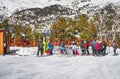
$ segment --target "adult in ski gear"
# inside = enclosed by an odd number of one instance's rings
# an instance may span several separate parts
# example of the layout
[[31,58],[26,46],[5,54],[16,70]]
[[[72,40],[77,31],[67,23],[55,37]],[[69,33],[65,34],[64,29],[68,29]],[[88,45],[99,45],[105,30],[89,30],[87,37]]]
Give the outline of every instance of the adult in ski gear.
[[41,54],[42,57],[43,55],[43,42],[41,38],[38,43],[38,47],[37,56],[39,56],[39,51]]
[[47,43],[44,39],[43,44],[43,48],[44,54],[46,52],[47,48]]

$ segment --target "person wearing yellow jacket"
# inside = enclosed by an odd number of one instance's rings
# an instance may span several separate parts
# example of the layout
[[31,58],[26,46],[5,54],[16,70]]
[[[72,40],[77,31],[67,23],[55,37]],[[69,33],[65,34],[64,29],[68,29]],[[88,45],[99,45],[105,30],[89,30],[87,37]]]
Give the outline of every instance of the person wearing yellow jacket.
[[47,43],[44,39],[43,43],[44,47],[43,45],[43,52],[45,53],[47,49]]

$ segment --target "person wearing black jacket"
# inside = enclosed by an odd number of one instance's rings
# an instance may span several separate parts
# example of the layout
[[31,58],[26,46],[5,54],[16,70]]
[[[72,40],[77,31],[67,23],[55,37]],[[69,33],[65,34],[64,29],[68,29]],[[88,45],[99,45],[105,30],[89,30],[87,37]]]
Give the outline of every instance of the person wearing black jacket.
[[114,55],[117,55],[116,51],[118,47],[117,43],[115,41],[113,44],[114,51]]
[[106,49],[107,45],[105,41],[103,41],[102,50],[102,56],[105,56],[106,54]]
[[37,57],[39,57],[39,51],[41,54],[42,57],[43,55],[43,42],[41,38],[40,41],[38,43],[38,48]]

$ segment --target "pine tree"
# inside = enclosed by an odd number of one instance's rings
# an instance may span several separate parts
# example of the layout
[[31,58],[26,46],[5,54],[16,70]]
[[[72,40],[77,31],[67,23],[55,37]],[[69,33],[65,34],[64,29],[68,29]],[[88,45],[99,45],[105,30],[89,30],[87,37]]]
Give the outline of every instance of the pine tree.
[[76,21],[75,21],[71,19],[69,19],[68,22],[68,26],[66,30],[66,32],[67,38],[74,39],[75,38],[75,34],[77,34],[76,31],[77,30],[76,25]]
[[97,38],[97,35],[98,31],[96,27],[95,26],[95,22],[91,20],[90,21],[88,27],[87,33],[88,37],[88,38],[93,39]]
[[80,39],[87,39],[88,38],[87,31],[86,31],[88,28],[88,16],[84,14],[83,14],[79,16],[79,20],[77,21],[76,28],[80,33]]
[[26,26],[25,31],[25,37],[30,40],[30,39],[34,38],[32,36],[32,30],[30,26]]
[[21,33],[22,28],[19,28],[21,27],[16,25],[14,26],[14,30],[15,38],[18,39],[22,39],[22,31]]
[[57,23],[53,24],[51,27],[51,32],[52,30],[51,37],[52,39],[55,35],[55,38],[57,38],[61,40],[66,38],[67,37],[66,33],[67,34],[66,30],[67,31],[66,29],[68,28],[68,24],[65,18],[61,17],[60,17]]
[[8,20],[7,19],[5,20],[0,24],[0,28],[4,28],[9,27]]

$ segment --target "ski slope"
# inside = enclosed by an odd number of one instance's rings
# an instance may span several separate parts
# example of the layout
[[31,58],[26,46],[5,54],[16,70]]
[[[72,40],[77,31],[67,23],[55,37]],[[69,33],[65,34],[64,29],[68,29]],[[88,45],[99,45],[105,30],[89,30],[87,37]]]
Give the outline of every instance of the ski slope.
[[62,57],[52,56],[42,57],[38,58],[34,56],[14,56],[0,56],[0,79],[120,79],[120,56],[111,56],[99,57],[87,56],[69,57]]
[[[120,79],[120,55],[116,56],[112,56],[113,53],[111,52],[111,54],[103,57],[85,56],[62,56],[62,57],[57,54],[56,54],[52,56],[46,56],[46,55],[43,57],[36,57],[36,55],[34,54],[29,56],[25,56],[13,55],[0,56],[0,79]],[[26,49],[27,50],[23,52],[25,53],[28,53],[27,48],[18,48],[24,50]],[[37,48],[30,48],[29,51],[33,49],[34,49],[34,53]],[[117,53],[120,53],[120,49],[119,50],[118,48]],[[110,51],[113,51],[112,50],[110,47]],[[55,52],[58,53],[60,52]],[[16,49],[18,49],[17,47]],[[18,51],[20,51],[19,49]]]

